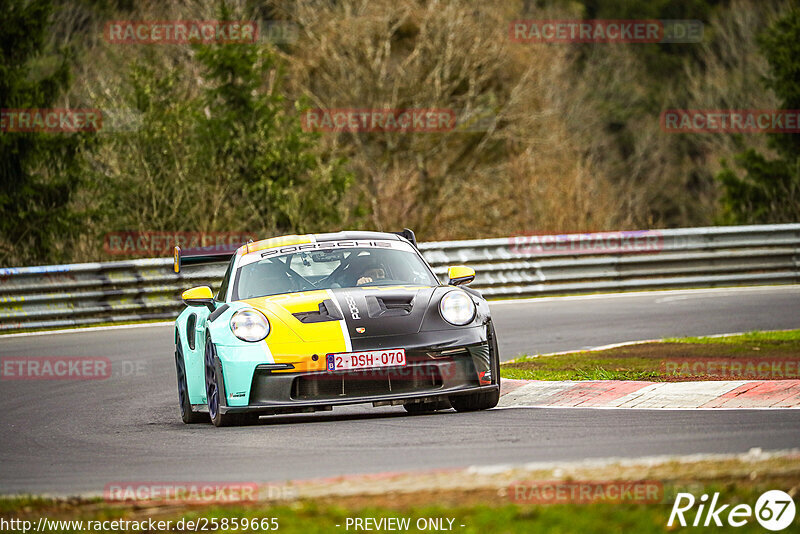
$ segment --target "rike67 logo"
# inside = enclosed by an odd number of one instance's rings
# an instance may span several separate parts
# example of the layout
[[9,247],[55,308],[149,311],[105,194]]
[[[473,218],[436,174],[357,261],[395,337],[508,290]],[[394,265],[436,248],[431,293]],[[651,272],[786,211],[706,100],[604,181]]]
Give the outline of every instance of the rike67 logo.
[[667,526],[672,527],[676,520],[680,526],[706,527],[713,526],[721,527],[726,524],[732,527],[740,527],[754,519],[764,528],[771,531],[780,531],[785,529],[794,522],[796,511],[795,503],[790,495],[780,490],[770,490],[761,495],[755,504],[754,508],[747,504],[740,504],[733,506],[719,503],[719,493],[714,493],[709,503],[709,495],[704,494],[697,500],[691,493],[678,493],[668,521]]

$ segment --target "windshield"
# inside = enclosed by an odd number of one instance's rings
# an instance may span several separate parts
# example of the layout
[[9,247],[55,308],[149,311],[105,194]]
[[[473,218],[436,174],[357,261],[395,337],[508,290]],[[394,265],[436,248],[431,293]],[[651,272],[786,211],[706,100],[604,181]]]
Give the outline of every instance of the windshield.
[[359,248],[314,250],[275,255],[239,267],[231,300],[239,300],[295,292],[325,289],[398,285],[419,285],[426,286],[439,285],[438,281],[418,254],[412,250],[360,247]]

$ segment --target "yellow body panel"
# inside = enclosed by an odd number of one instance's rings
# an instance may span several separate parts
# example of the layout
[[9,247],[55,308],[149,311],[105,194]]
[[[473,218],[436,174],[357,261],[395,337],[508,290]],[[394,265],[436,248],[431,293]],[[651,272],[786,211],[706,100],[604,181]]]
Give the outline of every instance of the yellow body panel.
[[313,234],[307,234],[305,235],[292,235],[270,238],[247,244],[244,248],[244,253],[246,254],[257,251],[278,247],[302,244],[313,243]]
[[[314,323],[302,323],[292,313],[317,311],[320,303],[330,297],[326,290],[324,290],[279,295],[249,299],[244,302],[255,308],[267,313],[270,318],[278,318],[281,324],[273,328],[266,341],[276,363],[291,363],[295,368],[286,372],[311,371],[322,371],[326,369],[326,353],[345,352],[347,347],[341,321],[329,321]],[[312,355],[317,355],[317,361],[312,360]]]

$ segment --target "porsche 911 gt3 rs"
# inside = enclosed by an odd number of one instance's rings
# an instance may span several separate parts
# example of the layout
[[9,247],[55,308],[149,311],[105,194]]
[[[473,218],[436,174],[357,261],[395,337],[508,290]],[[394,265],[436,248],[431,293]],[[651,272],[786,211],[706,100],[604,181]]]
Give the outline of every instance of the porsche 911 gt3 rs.
[[175,321],[175,355],[181,416],[184,423],[211,422],[218,427],[255,422],[260,415],[320,411],[347,404],[401,405],[412,414],[448,409],[471,411],[492,408],[498,403],[500,384],[498,346],[487,303],[477,291],[465,287],[476,275],[468,266],[449,267],[447,284],[441,283],[417,248],[413,232],[406,230],[400,233],[352,232],[283,236],[245,244],[233,252],[187,255],[175,249],[175,272],[183,265],[228,261],[228,267],[216,296],[207,285],[183,291],[185,308]]

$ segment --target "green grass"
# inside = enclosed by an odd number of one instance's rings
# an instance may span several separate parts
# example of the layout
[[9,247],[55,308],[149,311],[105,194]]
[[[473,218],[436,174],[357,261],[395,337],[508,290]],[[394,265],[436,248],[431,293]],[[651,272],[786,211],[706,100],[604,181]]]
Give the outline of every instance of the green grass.
[[800,329],[798,330],[770,331],[756,331],[733,336],[703,337],[665,338],[664,342],[706,344],[732,344],[753,343],[766,344],[770,342],[800,342]]
[[772,332],[758,332],[722,337],[695,337],[666,339],[660,342],[631,345],[600,351],[587,351],[547,356],[528,356],[501,365],[501,377],[512,379],[553,380],[631,380],[660,381],[734,379],[766,379],[799,378],[789,373],[784,376],[763,376],[683,375],[667,372],[663,362],[690,359],[785,360],[800,361],[800,330]]
[[600,360],[586,361],[580,358],[570,358],[569,361],[565,361],[552,365],[548,362],[531,362],[531,365],[512,367],[508,366],[500,369],[502,378],[516,379],[560,381],[569,380],[627,380],[658,381],[660,377],[658,371],[636,370],[629,368],[620,368],[608,361]]
[[[307,534],[337,532],[354,532],[353,527],[345,529],[347,518],[409,518],[411,527],[407,532],[419,532],[415,525],[419,518],[453,518],[453,532],[468,534],[489,533],[583,533],[634,532],[644,534],[669,531],[666,525],[677,488],[667,487],[663,501],[657,504],[610,503],[530,505],[504,504],[499,505],[383,507],[364,506],[348,508],[334,504],[306,502],[277,506],[262,505],[214,507],[186,509],[174,508],[117,508],[94,502],[74,503],[53,501],[46,499],[0,499],[0,516],[6,519],[13,517],[37,522],[40,516],[50,519],[95,520],[127,519],[140,521],[149,518],[176,523],[180,520],[217,520],[221,527],[221,518],[278,518],[279,532],[287,534]],[[744,503],[752,506],[763,491],[777,488],[748,484],[718,483],[711,486],[689,489],[693,494],[720,492],[720,503]],[[736,532],[764,532],[752,518],[745,527],[737,528]],[[77,532],[68,527],[50,532]],[[717,532],[721,529],[704,528],[703,531]],[[219,531],[237,531],[230,527]],[[800,514],[794,523],[800,524]]]
[[[479,506],[470,508],[454,508],[436,507],[414,508],[403,511],[381,508],[365,508],[353,511],[337,507],[319,507],[307,504],[295,507],[206,509],[202,511],[194,511],[170,517],[174,523],[183,518],[187,520],[233,518],[277,518],[279,527],[277,531],[286,534],[307,534],[337,532],[354,532],[353,527],[345,529],[347,518],[378,518],[397,517],[410,519],[411,528],[404,532],[421,532],[416,527],[416,521],[420,518],[453,518],[453,532],[466,534],[499,533],[574,532],[578,533],[635,532],[663,532],[668,513],[663,506],[607,505],[569,506],[563,505],[526,509],[511,505],[500,507]],[[115,517],[102,513],[84,515],[83,519],[103,519]],[[50,532],[77,532],[70,529],[54,530]],[[22,532],[16,529],[8,532]]]
[[[432,485],[419,490],[402,490],[408,482],[420,488],[418,476],[410,473],[387,484],[382,492],[369,482],[360,494],[358,482],[350,481],[348,495],[340,496],[325,490],[329,483],[304,487],[313,494],[326,495],[319,498],[304,497],[298,500],[209,506],[153,503],[144,501],[122,504],[109,504],[98,498],[55,499],[35,496],[0,497],[0,520],[19,519],[37,525],[40,518],[59,521],[83,521],[84,531],[72,525],[49,525],[47,532],[89,532],[86,521],[171,521],[165,532],[195,532],[186,521],[217,524],[217,529],[197,529],[198,532],[271,532],[275,530],[233,528],[232,520],[277,518],[279,532],[294,534],[369,532],[345,528],[348,518],[408,518],[412,527],[398,532],[419,532],[415,525],[419,518],[453,518],[453,533],[622,533],[633,532],[645,534],[672,531],[666,524],[678,492],[688,492],[695,496],[719,494],[718,504],[731,507],[741,504],[753,506],[763,492],[776,489],[792,492],[800,486],[800,465],[797,454],[785,453],[761,458],[740,456],[692,461],[675,460],[649,465],[610,465],[572,467],[567,476],[554,474],[562,469],[520,470],[474,476],[468,489],[447,485],[447,473],[428,474]],[[513,486],[532,487],[526,484],[556,481],[591,483],[649,481],[664,484],[655,501],[647,503],[600,501],[589,504],[562,502],[543,504],[513,499],[518,496]],[[736,532],[765,532],[752,518]],[[106,528],[102,532],[144,532],[133,528],[126,530]],[[797,533],[800,517],[798,513],[793,526],[784,531]],[[696,505],[685,517],[691,522],[697,509]],[[23,530],[0,526],[3,532],[19,532]],[[531,498],[537,494],[527,491],[521,497]],[[701,530],[713,532],[724,530],[711,527]],[[223,518],[228,518],[228,529],[224,528]],[[183,528],[176,526],[183,519]]]

